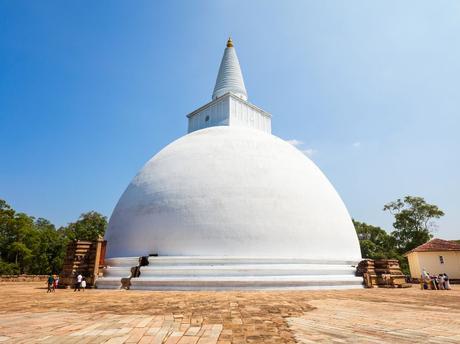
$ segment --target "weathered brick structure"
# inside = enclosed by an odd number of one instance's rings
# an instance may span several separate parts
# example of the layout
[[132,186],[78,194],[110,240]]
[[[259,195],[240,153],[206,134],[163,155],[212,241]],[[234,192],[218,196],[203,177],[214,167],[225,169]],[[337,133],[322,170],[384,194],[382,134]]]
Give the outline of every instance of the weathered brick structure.
[[398,260],[394,259],[379,259],[375,260],[369,259],[365,259],[359,263],[357,270],[357,274],[363,277],[365,286],[369,288],[376,287],[408,287],[411,285],[406,283],[405,277],[401,271]]
[[60,285],[67,287],[74,285],[77,274],[80,273],[85,277],[88,287],[94,285],[96,279],[100,271],[104,265],[106,242],[102,239],[94,241],[74,241],[68,244],[66,255],[62,271],[60,275]]

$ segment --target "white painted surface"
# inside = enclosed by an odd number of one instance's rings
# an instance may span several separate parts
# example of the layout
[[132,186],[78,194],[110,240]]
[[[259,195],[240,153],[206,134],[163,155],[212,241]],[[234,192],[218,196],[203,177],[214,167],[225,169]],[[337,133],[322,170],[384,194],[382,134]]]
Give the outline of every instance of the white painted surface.
[[[323,262],[301,259],[226,257],[165,256],[161,257],[149,257],[150,264],[140,268],[140,277],[130,279],[131,289],[150,290],[215,290],[238,289],[291,289],[358,288],[362,287],[362,277],[355,277],[355,267],[348,262]],[[121,279],[127,276],[123,272],[129,264],[135,263],[138,259],[126,258],[108,259],[109,264],[116,264],[117,266],[109,265],[104,273],[104,277],[97,280],[97,288],[116,289],[121,287]]]
[[227,96],[218,98],[219,99],[214,100],[202,107],[191,113],[187,115],[188,119],[188,133],[205,128],[209,127],[218,126],[228,126],[230,123],[230,98],[229,93]]
[[236,97],[230,97],[229,101],[230,115],[230,126],[235,126],[251,128],[260,130],[270,134],[271,132],[271,115],[264,111],[256,107],[248,102]]
[[242,99],[247,100],[247,94],[238,58],[234,47],[226,47],[221,62],[215,86],[212,97],[213,100],[229,92],[233,93]]
[[131,267],[137,266],[139,258],[137,257],[125,257],[121,258],[114,258],[105,260],[106,268],[103,269],[103,277],[96,280],[96,287],[102,289],[117,289],[121,288],[122,284],[121,280],[124,278],[129,278],[131,275]]
[[248,102],[243,100],[232,93],[228,93],[214,100],[193,112],[188,115],[188,133],[205,128],[216,126],[233,126],[246,127],[261,130],[271,134],[271,115],[259,108]]
[[306,260],[300,259],[289,259],[226,257],[149,257],[150,265],[140,268],[140,278],[131,278],[131,289],[154,290],[201,290],[206,289],[211,290],[234,289],[302,289],[341,288],[357,288],[362,287],[362,277],[355,277],[355,268],[346,262],[337,262],[333,264],[323,263],[310,263]]
[[[445,273],[452,279],[460,279],[460,251],[435,251],[433,252],[412,252],[407,254],[411,275],[414,278],[420,278],[423,269],[433,275],[437,275],[441,273]],[[441,263],[439,257],[443,256],[443,263]]]
[[358,240],[348,212],[336,191],[315,164],[293,146],[274,136],[258,130],[228,126],[219,126],[196,131],[173,142],[152,158],[132,181],[120,199],[111,217],[106,237],[108,241],[107,257],[137,257],[154,253],[164,256],[205,256],[295,258],[318,260],[359,261],[361,257]]

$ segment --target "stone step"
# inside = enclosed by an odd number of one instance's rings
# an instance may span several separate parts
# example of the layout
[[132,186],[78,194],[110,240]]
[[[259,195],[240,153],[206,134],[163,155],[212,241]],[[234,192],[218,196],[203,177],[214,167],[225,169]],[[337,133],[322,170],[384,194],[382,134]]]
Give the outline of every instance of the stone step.
[[138,265],[139,263],[139,257],[123,257],[121,258],[105,258],[105,262],[104,260],[105,265],[113,267],[115,266],[118,267],[126,266],[124,267],[133,267]]
[[131,289],[136,290],[209,290],[236,289],[307,289],[362,288],[362,278],[353,276],[347,277],[340,275],[331,275],[327,276],[228,276],[202,277],[190,276],[186,278],[174,277],[166,277],[146,278],[140,277],[131,279]]
[[232,264],[217,264],[215,265],[154,265],[145,266],[140,268],[141,277],[183,276],[273,276],[296,275],[349,275],[354,276],[355,272],[355,268],[343,265],[300,264]]
[[126,278],[131,276],[131,267],[108,267],[103,269],[103,274],[104,278],[107,277],[113,278],[117,277],[122,278]]
[[104,278],[99,278],[97,279],[95,284],[96,286],[96,288],[105,289],[120,289],[122,285],[121,280],[122,279],[118,278],[102,277]]
[[86,245],[88,246],[77,246],[75,250],[78,251],[90,251],[91,249],[91,245]]
[[[346,265],[350,266],[359,264],[358,262],[350,261],[340,261],[328,260],[310,259],[288,258],[256,257],[258,258],[244,257],[226,257],[224,256],[220,257],[216,256],[210,257],[184,256],[153,256],[149,258],[149,266],[156,265],[211,265],[216,264],[223,265],[246,264],[308,264],[331,265]],[[108,258],[111,259],[121,259],[119,258]],[[125,260],[129,258],[121,258]]]

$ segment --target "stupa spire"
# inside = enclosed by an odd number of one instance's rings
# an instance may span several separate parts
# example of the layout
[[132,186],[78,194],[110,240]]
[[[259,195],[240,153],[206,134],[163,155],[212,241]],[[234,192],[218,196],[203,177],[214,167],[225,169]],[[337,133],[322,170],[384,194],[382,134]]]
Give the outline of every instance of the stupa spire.
[[229,38],[227,42],[220,66],[214,90],[213,92],[212,99],[215,99],[229,92],[230,92],[247,101],[247,94],[238,58],[231,38]]

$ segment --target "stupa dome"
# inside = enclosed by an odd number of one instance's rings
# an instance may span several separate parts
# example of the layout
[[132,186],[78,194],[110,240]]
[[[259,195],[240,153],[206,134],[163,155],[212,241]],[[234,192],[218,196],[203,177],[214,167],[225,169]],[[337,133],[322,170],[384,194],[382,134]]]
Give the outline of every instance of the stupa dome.
[[103,288],[120,288],[127,278],[131,289],[175,290],[179,289],[286,288],[360,288],[363,280],[355,275],[355,264],[361,259],[359,244],[355,230],[344,204],[331,184],[315,164],[294,146],[271,134],[271,115],[249,102],[233,41],[229,38],[220,66],[211,101],[187,115],[188,121],[188,134],[171,143],[154,156],[133,179],[121,197],[112,214],[106,235],[107,243],[107,267],[102,278],[98,279],[97,286]]
[[341,199],[325,176],[313,162],[292,145],[272,135],[249,128],[219,126],[193,132],[171,143],[152,158],[132,181],[120,199],[112,215],[108,232],[108,257],[156,255],[162,256],[225,256],[298,258],[355,261],[360,259],[359,245],[352,222]]

